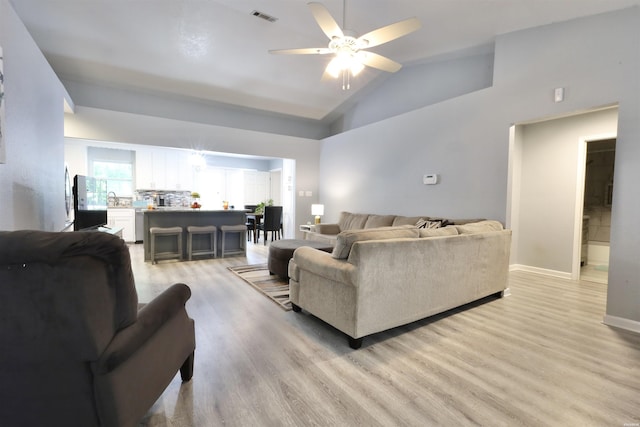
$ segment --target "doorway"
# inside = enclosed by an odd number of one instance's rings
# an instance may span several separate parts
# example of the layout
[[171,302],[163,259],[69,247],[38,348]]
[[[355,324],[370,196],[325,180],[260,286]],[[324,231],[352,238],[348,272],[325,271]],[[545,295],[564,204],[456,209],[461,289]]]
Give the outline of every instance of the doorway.
[[580,279],[604,284],[608,283],[611,215],[613,193],[616,139],[612,138],[585,141],[586,149],[583,212],[583,218],[580,267]]
[[[513,231],[511,262],[511,269],[526,271],[573,280],[581,280],[581,253],[585,196],[585,183],[587,155],[587,141],[597,141],[617,138],[618,107],[613,106],[568,116],[533,121],[512,126],[510,134],[508,225]],[[592,256],[598,252],[594,249]]]

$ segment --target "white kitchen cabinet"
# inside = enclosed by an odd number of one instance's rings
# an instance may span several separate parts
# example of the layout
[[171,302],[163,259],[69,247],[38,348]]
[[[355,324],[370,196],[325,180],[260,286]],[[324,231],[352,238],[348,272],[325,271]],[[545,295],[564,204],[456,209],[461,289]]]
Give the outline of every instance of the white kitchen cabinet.
[[270,176],[269,172],[261,171],[244,171],[244,198],[246,204],[256,204],[267,201],[270,197]]
[[157,189],[171,189],[167,184],[166,152],[168,150],[161,148],[157,148],[152,151],[153,165],[153,177],[156,190]]
[[165,183],[166,189],[181,191],[187,190],[191,191],[193,186],[193,170],[190,160],[190,153],[183,150],[173,150],[169,149],[165,151],[165,160],[163,168],[165,176]]
[[156,189],[154,178],[153,151],[151,148],[138,148],[136,151],[136,176],[135,189]]
[[137,189],[166,189],[166,172],[165,167],[166,163],[165,156],[165,149],[159,148],[142,148],[136,150],[136,183],[135,185]]
[[111,228],[122,228],[122,238],[127,242],[135,242],[135,209],[107,209],[107,225]]
[[193,171],[194,167],[191,161],[191,153],[184,151],[180,151],[178,158],[178,183],[177,190],[186,190],[191,191],[194,184],[193,176],[194,172]]
[[193,174],[192,167],[189,161],[189,155],[188,151],[153,147],[155,148],[143,148],[136,150],[136,189],[143,189],[172,190],[187,190],[191,191],[193,186]]

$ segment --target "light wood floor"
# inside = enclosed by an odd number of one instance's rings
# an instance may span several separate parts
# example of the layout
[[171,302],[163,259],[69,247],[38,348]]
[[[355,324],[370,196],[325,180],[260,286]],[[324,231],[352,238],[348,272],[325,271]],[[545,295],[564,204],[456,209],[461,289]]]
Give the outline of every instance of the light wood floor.
[[144,263],[141,244],[130,246],[140,301],[148,301],[173,282],[185,282],[194,293],[186,308],[195,321],[197,345],[193,380],[182,385],[178,374],[141,423],[145,426],[461,426],[623,426],[640,424],[640,336],[603,325],[607,285],[555,279],[528,273],[512,273],[510,279],[511,297],[491,299],[467,309],[453,312],[365,338],[362,349],[350,350],[344,335],[306,313],[286,312],[228,271],[226,266],[258,263],[266,261],[267,246],[250,244],[248,256],[186,262]]

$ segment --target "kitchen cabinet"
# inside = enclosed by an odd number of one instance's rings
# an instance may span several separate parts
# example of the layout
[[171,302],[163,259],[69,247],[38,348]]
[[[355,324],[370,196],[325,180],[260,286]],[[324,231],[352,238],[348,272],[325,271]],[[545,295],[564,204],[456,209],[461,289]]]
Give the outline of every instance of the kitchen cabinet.
[[166,148],[157,148],[140,148],[136,150],[136,188],[141,189],[174,190],[191,190],[193,185],[193,176],[192,167],[189,161],[189,153],[183,150],[178,150]]
[[152,149],[143,148],[143,149],[138,148],[136,151],[136,177],[135,188],[156,189],[154,177],[154,173]]
[[166,189],[165,168],[165,156],[164,149],[158,148],[142,148],[136,150],[136,188],[153,189]]
[[248,204],[255,204],[266,201],[271,198],[270,193],[270,176],[269,172],[261,171],[244,171],[244,188],[245,202]]
[[165,161],[164,165],[165,177],[165,185],[167,189],[181,191],[186,190],[191,191],[193,186],[193,168],[190,162],[190,153],[183,150],[169,150],[165,152]]
[[116,208],[116,209],[107,209],[107,226],[111,228],[122,228],[122,238],[127,242],[135,242],[135,213],[134,209],[126,209]]

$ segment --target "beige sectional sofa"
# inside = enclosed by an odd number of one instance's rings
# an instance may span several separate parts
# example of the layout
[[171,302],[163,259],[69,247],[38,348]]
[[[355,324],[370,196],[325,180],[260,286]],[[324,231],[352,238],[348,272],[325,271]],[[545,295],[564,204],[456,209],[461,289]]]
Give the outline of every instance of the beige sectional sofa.
[[337,235],[343,231],[352,230],[368,229],[382,227],[409,225],[415,225],[422,221],[427,221],[429,226],[438,225],[443,226],[455,224],[459,225],[471,222],[478,222],[482,219],[447,219],[438,217],[420,216],[384,215],[361,213],[354,213],[342,211],[337,223],[315,224],[315,232],[307,232],[305,237],[306,239],[330,242],[335,245]]
[[454,225],[433,229],[419,229],[413,225],[395,226],[343,231],[337,235],[333,254],[308,247],[297,248],[289,264],[290,296],[294,311],[305,310],[347,334],[351,348],[359,348],[365,336],[412,322],[465,304],[493,294],[502,296],[507,286],[511,233],[496,221],[482,221],[463,225]]

